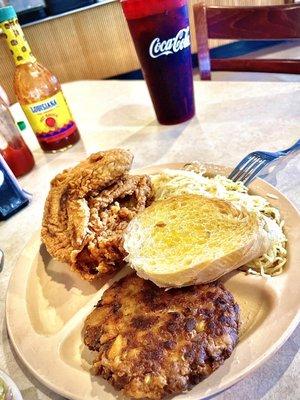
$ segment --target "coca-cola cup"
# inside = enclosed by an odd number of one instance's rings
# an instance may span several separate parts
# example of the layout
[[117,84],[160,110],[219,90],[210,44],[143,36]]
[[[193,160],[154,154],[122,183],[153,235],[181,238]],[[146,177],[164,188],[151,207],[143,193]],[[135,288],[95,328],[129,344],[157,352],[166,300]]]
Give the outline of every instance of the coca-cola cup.
[[121,0],[122,7],[134,42],[135,47],[150,94],[159,123],[167,125],[181,123],[193,117],[195,112],[194,99],[189,20],[187,0]]

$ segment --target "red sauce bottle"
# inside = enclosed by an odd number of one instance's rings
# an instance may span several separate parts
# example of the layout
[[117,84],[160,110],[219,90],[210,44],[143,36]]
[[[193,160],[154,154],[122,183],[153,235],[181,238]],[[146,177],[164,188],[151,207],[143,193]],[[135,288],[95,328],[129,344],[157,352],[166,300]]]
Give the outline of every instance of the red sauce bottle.
[[[33,156],[30,150],[21,136],[16,126],[13,118],[10,112],[8,107],[1,98],[0,100],[0,152],[16,177],[19,177],[31,171],[35,164]],[[21,125],[21,129],[22,127],[25,125]]]

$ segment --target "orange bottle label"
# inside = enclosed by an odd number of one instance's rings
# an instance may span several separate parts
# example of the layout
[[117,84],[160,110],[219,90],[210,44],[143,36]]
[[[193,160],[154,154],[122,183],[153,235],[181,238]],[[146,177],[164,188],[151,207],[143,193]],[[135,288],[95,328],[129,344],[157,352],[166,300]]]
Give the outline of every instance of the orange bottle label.
[[60,90],[55,95],[41,101],[26,105],[21,105],[24,112],[29,122],[39,141],[48,143],[57,141],[67,137],[74,133],[77,128],[63,94]]

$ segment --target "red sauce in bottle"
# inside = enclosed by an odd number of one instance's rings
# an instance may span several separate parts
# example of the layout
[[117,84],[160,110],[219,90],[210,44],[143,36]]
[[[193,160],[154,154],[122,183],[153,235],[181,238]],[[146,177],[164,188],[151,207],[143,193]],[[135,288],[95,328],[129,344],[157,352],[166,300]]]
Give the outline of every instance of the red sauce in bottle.
[[31,152],[22,138],[23,137],[17,137],[8,143],[8,146],[3,150],[0,151],[5,160],[16,177],[19,177],[31,171],[35,164],[33,156]]

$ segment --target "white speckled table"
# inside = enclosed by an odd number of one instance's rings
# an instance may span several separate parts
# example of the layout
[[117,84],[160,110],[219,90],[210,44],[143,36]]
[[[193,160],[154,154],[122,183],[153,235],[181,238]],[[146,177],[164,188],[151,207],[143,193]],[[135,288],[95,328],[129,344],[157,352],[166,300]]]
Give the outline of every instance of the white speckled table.
[[[4,269],[0,276],[0,313],[1,327],[0,350],[0,368],[7,372],[15,381],[21,390],[25,400],[56,400],[63,399],[42,385],[29,373],[13,351],[6,333],[4,316],[6,287],[14,265],[25,244],[40,224],[44,201],[49,185],[49,181],[58,171],[75,163],[91,152],[118,146],[128,148],[135,154],[135,167],[168,162],[197,160],[232,166],[249,152],[257,149],[274,150],[287,147],[300,137],[300,82],[272,82],[268,83],[242,82],[195,82],[197,116],[189,122],[174,126],[161,126],[156,121],[144,81],[83,81],[64,84],[64,91],[73,111],[82,135],[82,141],[66,152],[55,154],[44,154],[39,148],[35,138],[29,129],[25,133],[25,137],[33,151],[36,161],[36,168],[21,180],[22,186],[33,194],[32,204],[7,221],[0,223],[0,247],[5,251],[5,262]],[[299,326],[283,347],[253,374],[226,391],[213,398],[220,400],[293,400],[300,399],[300,358],[299,354],[300,331]],[[266,179],[284,193],[300,208],[300,153],[290,156],[279,164]],[[13,108],[14,114],[21,115],[17,104]]]

